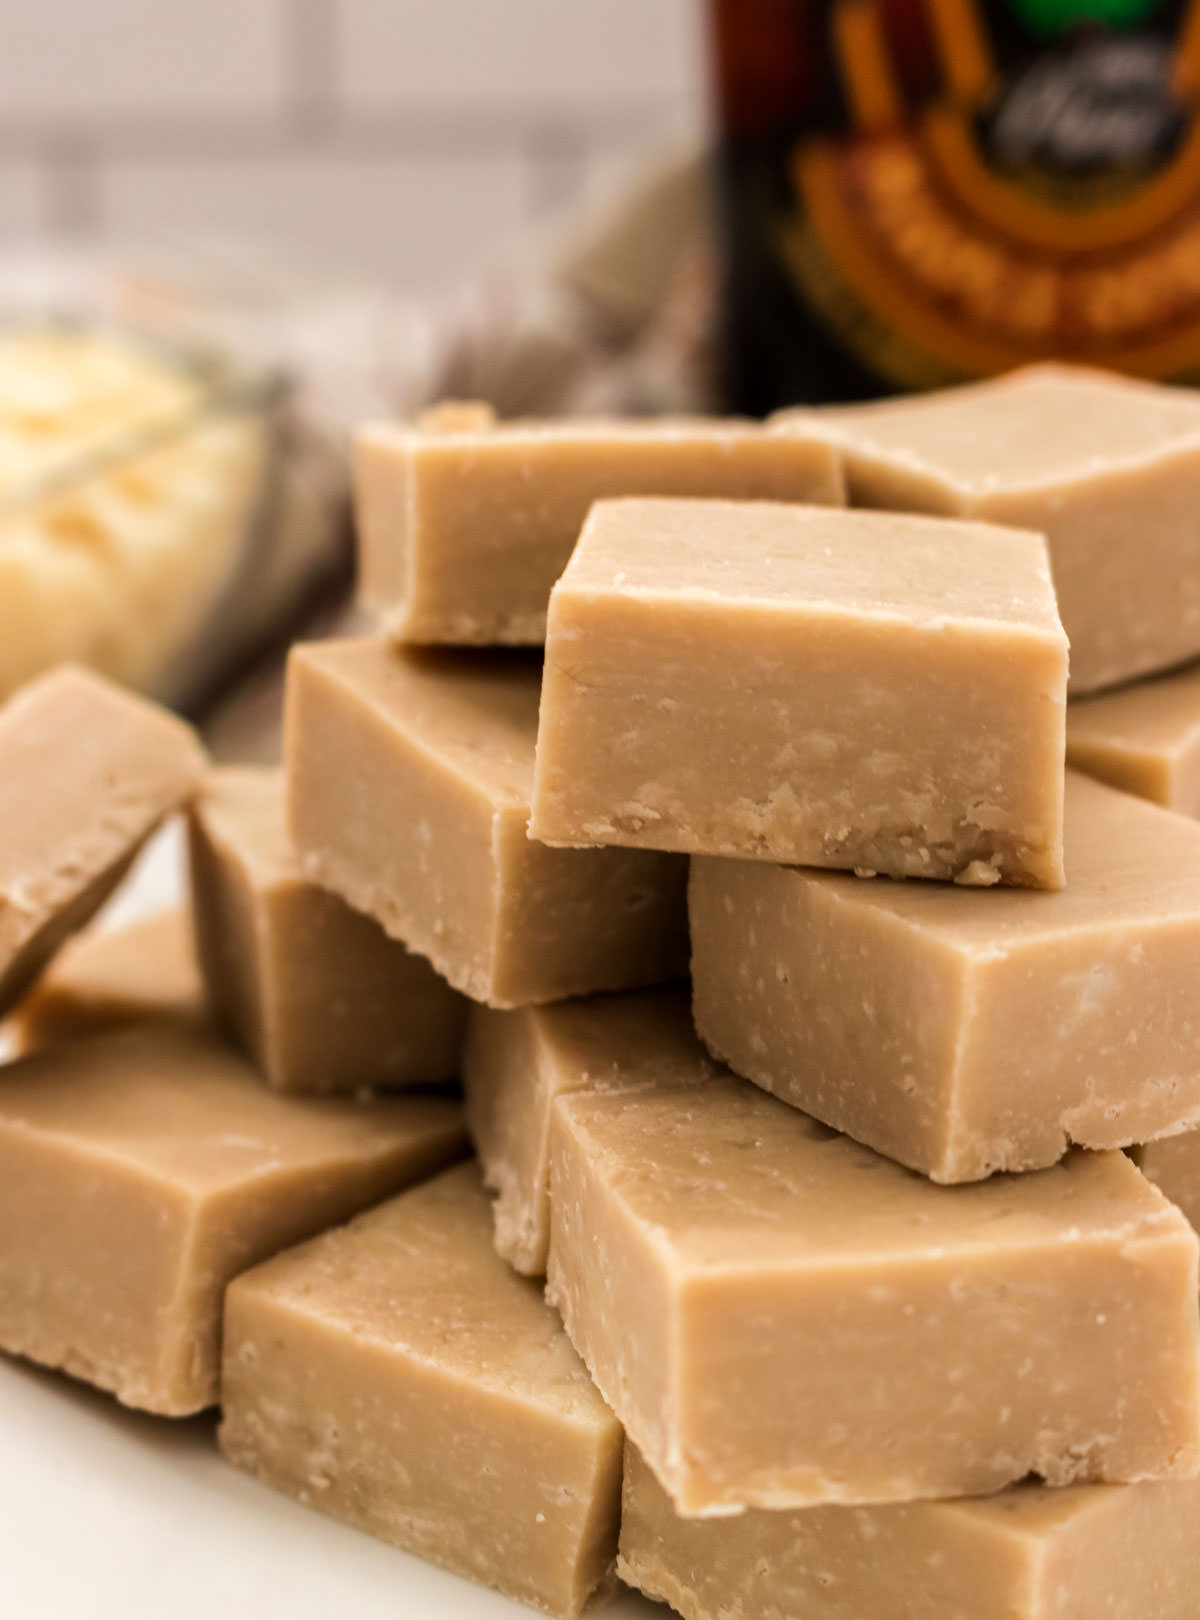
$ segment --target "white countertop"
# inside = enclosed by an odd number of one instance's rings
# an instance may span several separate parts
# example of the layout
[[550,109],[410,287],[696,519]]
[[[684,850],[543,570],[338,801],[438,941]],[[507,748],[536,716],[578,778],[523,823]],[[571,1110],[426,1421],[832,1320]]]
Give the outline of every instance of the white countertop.
[[[222,1460],[215,1444],[215,1417],[176,1421],[135,1413],[80,1383],[0,1357],[0,1616],[5,1620],[272,1620],[279,1614],[291,1620],[514,1620],[534,1612],[310,1511],[240,1474]],[[105,926],[175,902],[182,890],[180,829],[171,825],[155,840],[104,917]],[[629,1593],[602,1610],[605,1620],[647,1620],[667,1612]]]

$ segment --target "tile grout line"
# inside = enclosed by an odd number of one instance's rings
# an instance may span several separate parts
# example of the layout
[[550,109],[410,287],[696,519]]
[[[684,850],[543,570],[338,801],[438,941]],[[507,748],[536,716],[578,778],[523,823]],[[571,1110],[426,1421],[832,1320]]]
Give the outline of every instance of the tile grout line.
[[[622,147],[631,140],[671,126],[672,102],[652,99],[567,108],[553,105],[511,107],[470,105],[373,112],[330,109],[333,114],[323,133],[331,156],[457,156],[507,147],[510,152],[529,148],[530,143],[575,141]],[[209,116],[96,119],[82,122],[0,120],[0,158],[43,157],[49,148],[77,149],[85,145],[99,159],[135,160],[276,155],[296,148],[295,131],[289,120],[245,114],[223,116],[218,108]]]

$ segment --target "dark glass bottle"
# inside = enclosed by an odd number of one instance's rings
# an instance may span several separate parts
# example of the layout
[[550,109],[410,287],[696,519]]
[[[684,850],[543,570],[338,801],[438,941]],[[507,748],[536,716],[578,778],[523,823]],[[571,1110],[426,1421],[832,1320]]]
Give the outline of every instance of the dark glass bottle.
[[728,404],[753,415],[797,401],[846,400],[961,381],[1050,356],[1176,381],[1200,381],[1200,0],[710,0],[721,132],[717,156],[725,249],[724,342]]

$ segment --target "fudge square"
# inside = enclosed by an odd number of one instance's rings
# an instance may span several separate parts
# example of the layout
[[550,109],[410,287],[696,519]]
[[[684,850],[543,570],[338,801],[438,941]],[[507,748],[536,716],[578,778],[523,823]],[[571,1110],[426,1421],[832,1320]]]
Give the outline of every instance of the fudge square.
[[496,1194],[493,1204],[496,1249],[515,1269],[529,1276],[545,1272],[549,1237],[549,1149],[551,1116],[556,1096],[573,1089],[628,1089],[674,1077],[694,1083],[720,1071],[694,1034],[687,990],[661,989],[564,1001],[549,1005],[503,1010],[475,1006],[470,1013],[462,1076],[468,1124],[487,1186]]
[[67,937],[89,920],[123,875],[136,852],[161,820],[191,795],[205,766],[202,748],[190,728],[164,710],[83,669],[65,665],[20,689],[0,709],[0,1016],[12,1006]]
[[994,380],[901,400],[784,413],[774,421],[805,436],[820,432],[844,455],[851,503],[858,505],[980,519],[1039,531],[1046,535],[1062,621],[1071,642],[1071,693],[1095,691],[1200,656],[1200,528],[1194,519],[1200,496],[1200,400],[1190,390],[1141,382],[1086,368],[1040,364]]
[[1068,888],[1054,893],[1011,890],[978,894],[722,860],[694,861],[690,889],[694,1017],[706,1045],[735,1070],[797,1107],[941,1182],[958,1182],[1049,1165],[1071,1145],[1116,1148],[1185,1130],[1200,1122],[1200,1023],[1192,1008],[1200,972],[1200,824],[1068,771],[1065,828]]
[[212,772],[193,806],[189,822],[192,889],[199,955],[213,1005],[227,1030],[247,1052],[270,1084],[282,1090],[312,1093],[397,1088],[445,1080],[457,1074],[468,1004],[425,961],[385,934],[381,927],[305,877],[286,831],[283,771],[269,768],[230,768]]
[[1190,816],[1200,817],[1200,667],[1194,667],[1069,704],[1067,720],[1068,763],[1118,788]]
[[221,1314],[225,1286],[237,1272],[453,1161],[465,1150],[460,1110],[448,1099],[405,1097],[365,1105],[352,1100],[285,1097],[267,1090],[247,1064],[210,1036],[161,1027],[96,1036],[26,1057],[0,1070],[0,1348],[72,1374],[115,1394],[125,1404],[165,1415],[194,1414],[217,1400]]
[[536,1285],[513,1274],[492,1249],[489,1205],[475,1166],[468,1163],[242,1276],[228,1291],[220,1446],[232,1463],[314,1508],[555,1615],[575,1616],[610,1573],[615,1556],[621,1473],[621,1433]]
[[1132,1156],[1144,1175],[1157,1186],[1171,1202],[1177,1205],[1194,1227],[1200,1230],[1200,1131],[1194,1130],[1143,1145],[1132,1150]]
[[18,1046],[25,1051],[126,1026],[160,1022],[200,1030],[209,1023],[208,1006],[194,950],[191,918],[186,908],[178,907],[143,916],[118,928],[91,928],[67,943],[16,1010],[12,1020]]
[[615,1093],[572,1091],[556,1098],[552,1123],[548,1292],[600,1390],[683,1514],[696,1517],[748,1507],[781,1508],[987,1494],[1034,1473],[1052,1484],[1191,1476],[1200,1464],[1200,1327],[1196,1307],[1198,1236],[1123,1153],[1074,1153],[1052,1169],[955,1188],[938,1187],[730,1076]]
[[531,834],[552,845],[615,844],[886,872],[890,875],[1058,887],[1063,883],[1061,831],[1067,653],[1040,536],[938,520],[777,504],[632,500],[597,504],[551,602]]
[[844,498],[839,458],[827,443],[798,435],[791,441],[749,422],[676,419],[497,423],[486,407],[459,402],[425,414],[415,427],[371,424],[356,437],[355,499],[360,548],[360,594],[365,604],[396,637],[412,642],[540,644],[544,640],[548,595],[570,556],[590,506],[597,498],[626,495],[672,495],[754,497],[841,505]]
[[526,837],[533,778],[540,672],[536,661],[524,655],[401,651],[375,639],[310,645],[293,650],[289,664],[285,729],[291,833],[308,875],[378,921],[389,934],[426,957],[451,984],[479,1002],[504,1007],[680,979],[687,973],[686,861],[650,851],[546,849]]
[[715,1520],[683,1519],[634,1447],[626,1450],[618,1572],[627,1583],[668,1604],[687,1620],[798,1620],[965,1620],[1194,1620],[1200,1577],[1200,1480],[1130,1485],[1082,1485],[1057,1490],[1026,1483],[982,1499],[851,1508],[834,1506],[787,1513],[756,1511]]

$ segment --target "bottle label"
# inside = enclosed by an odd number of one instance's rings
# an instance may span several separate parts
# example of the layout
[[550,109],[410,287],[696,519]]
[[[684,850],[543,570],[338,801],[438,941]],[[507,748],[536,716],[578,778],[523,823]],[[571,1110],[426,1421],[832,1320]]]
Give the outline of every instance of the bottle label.
[[1200,0],[840,0],[829,6],[829,49],[845,107],[839,126],[807,132],[793,147],[789,172],[797,206],[777,224],[777,245],[805,300],[860,360],[896,387],[928,387],[1003,370],[1048,355],[1159,378],[1200,379]]

